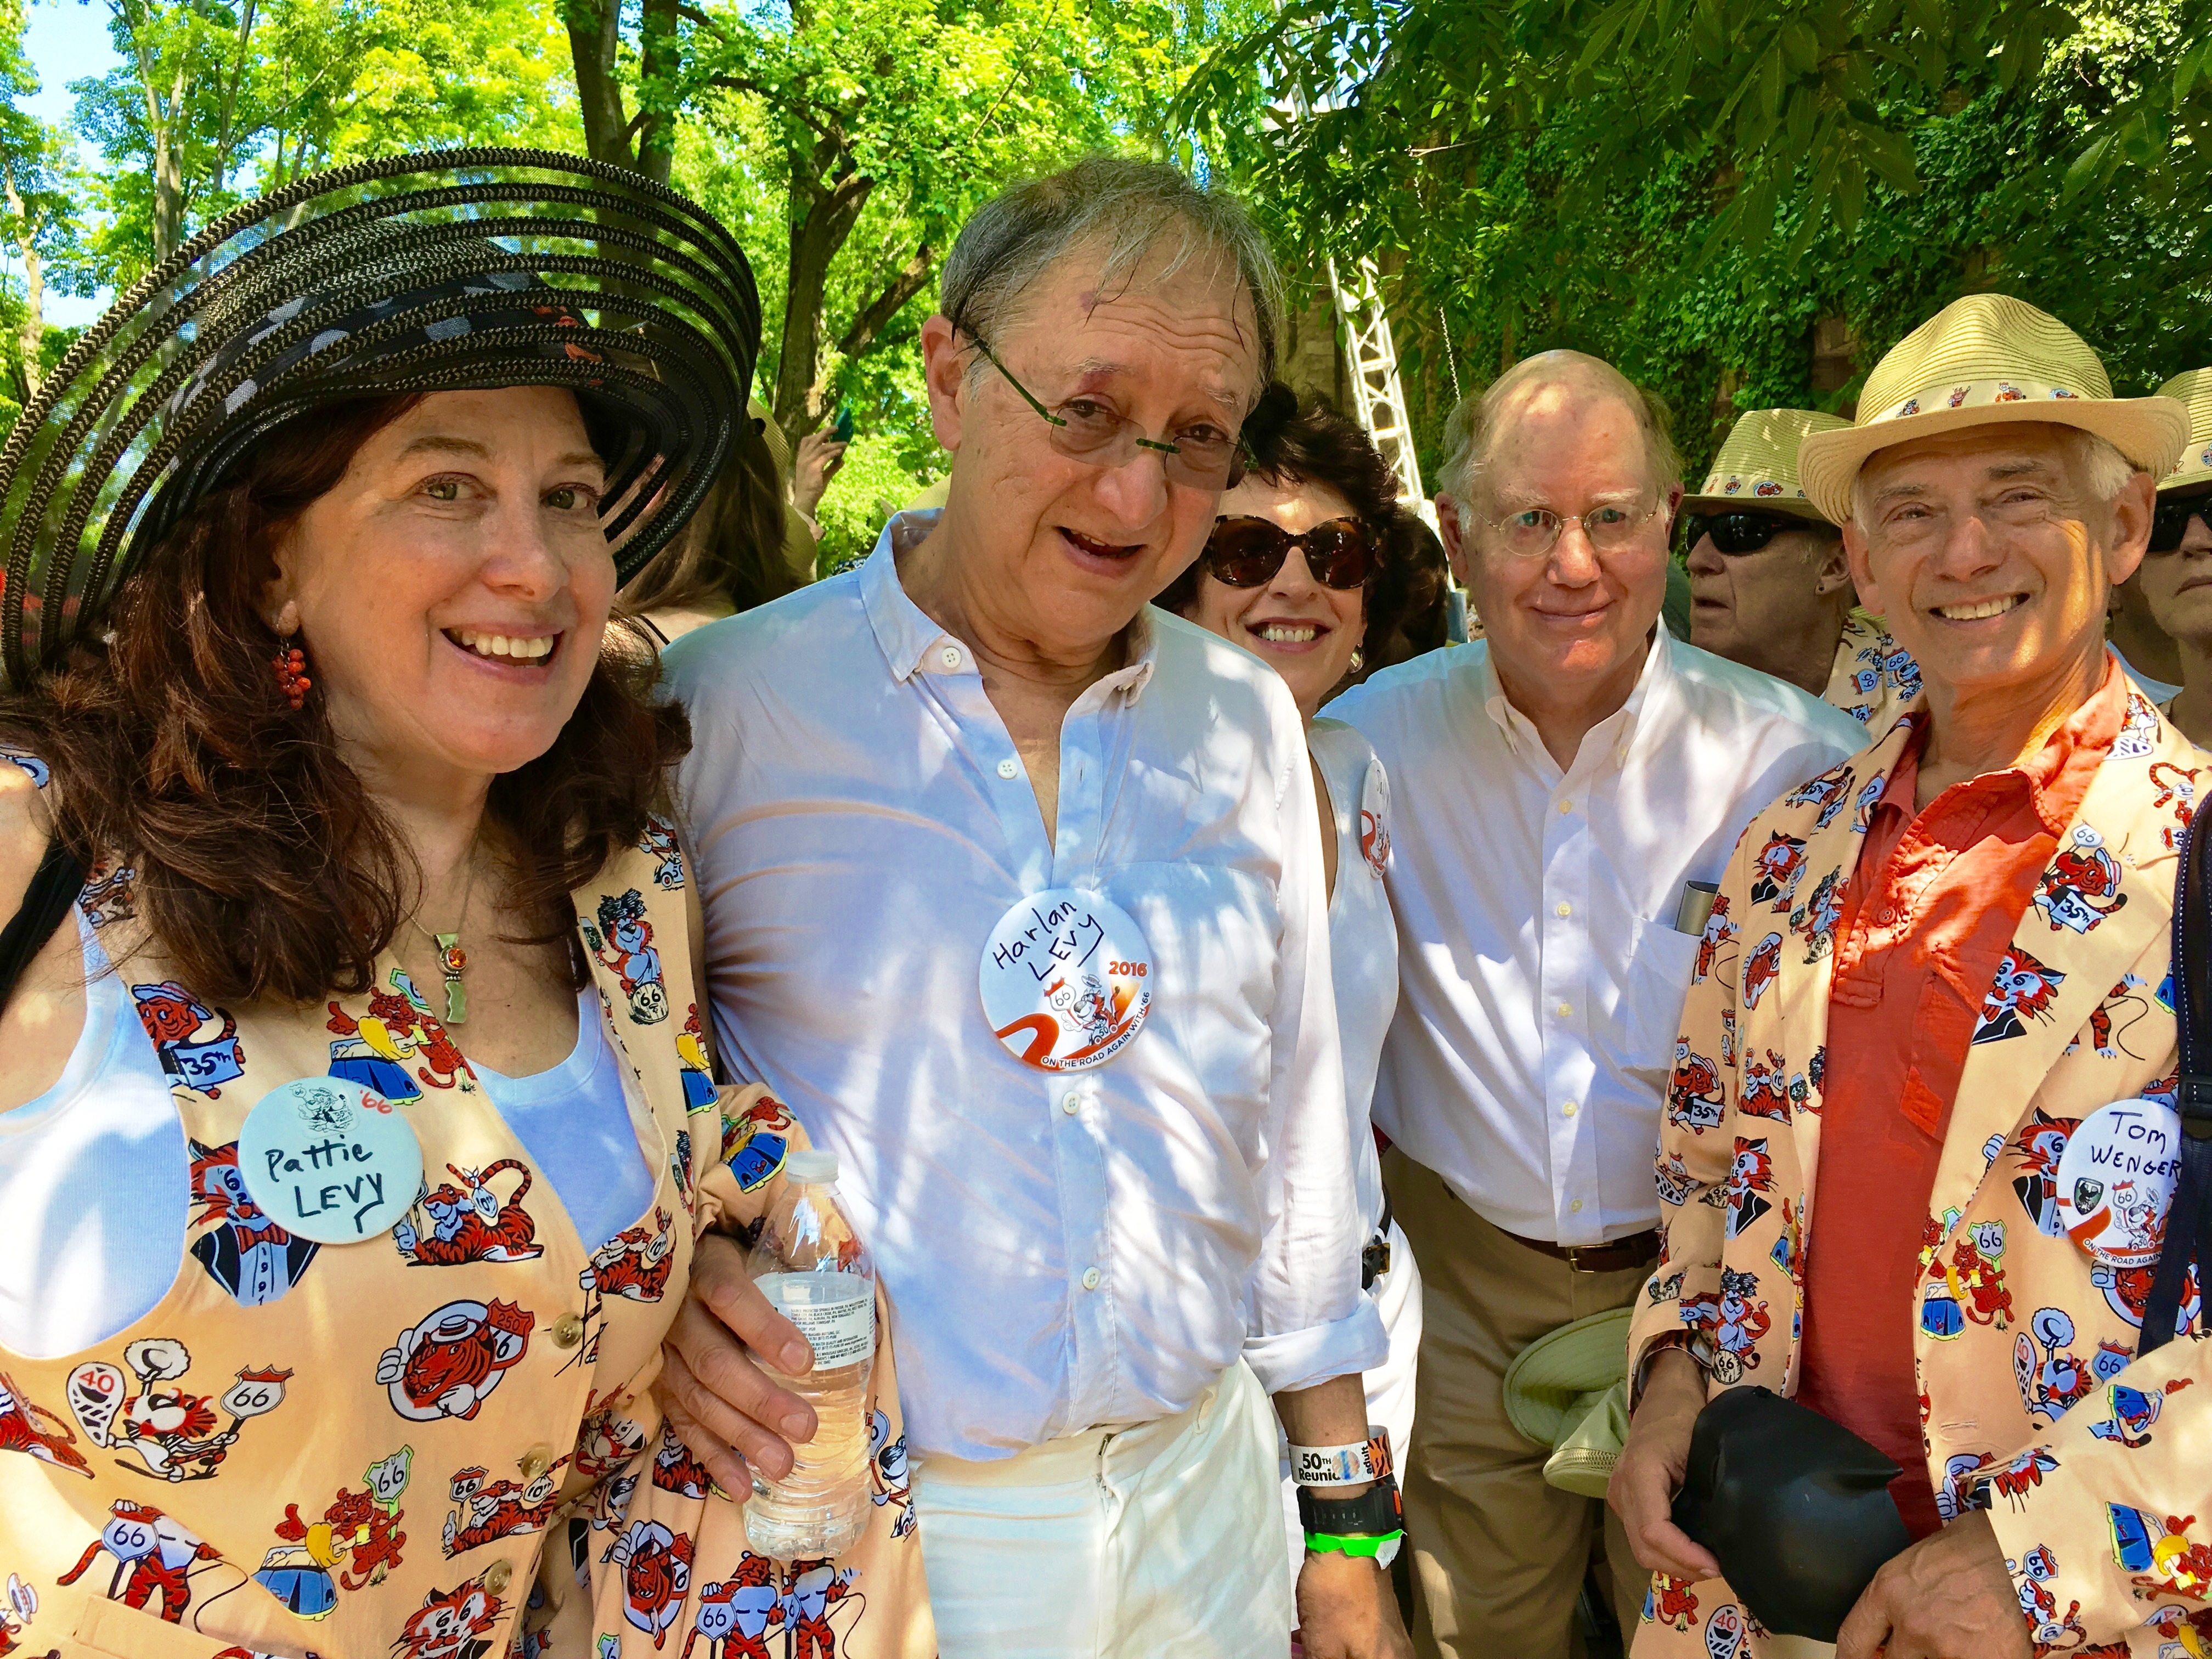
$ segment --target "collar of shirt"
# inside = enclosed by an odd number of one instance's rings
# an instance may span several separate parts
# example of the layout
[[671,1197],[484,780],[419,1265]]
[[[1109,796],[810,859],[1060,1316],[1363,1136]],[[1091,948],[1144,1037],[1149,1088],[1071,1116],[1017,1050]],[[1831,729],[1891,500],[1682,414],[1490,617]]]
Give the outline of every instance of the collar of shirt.
[[[950,634],[919,607],[905,592],[898,573],[897,559],[917,547],[936,528],[942,509],[905,511],[891,515],[860,573],[863,608],[895,679],[906,681],[935,658],[934,665],[945,672],[975,671],[973,649]],[[1133,702],[1151,681],[1158,657],[1151,605],[1146,605],[1123,631],[1126,665],[1103,676],[1079,697],[1074,708],[1080,708],[1118,692]]]
[[1561,769],[1552,757],[1533,721],[1511,702],[1497,672],[1495,647],[1483,654],[1479,694],[1490,719],[1499,727],[1514,755],[1553,779],[1595,764],[1609,756],[1618,765],[1627,762],[1640,734],[1657,733],[1664,726],[1664,714],[1674,705],[1674,678],[1669,635],[1663,622],[1655,624],[1654,635],[1635,684],[1623,707],[1585,732],[1571,766]]
[[[2118,733],[2125,713],[2125,679],[2118,665],[2108,657],[2100,687],[2055,729],[2036,752],[2008,768],[1983,774],[1948,788],[1927,810],[1933,813],[1945,797],[1952,797],[1952,808],[1980,796],[1989,811],[2017,791],[2025,790],[2039,823],[2055,838],[2066,831],[2087,793],[2090,782]],[[1929,733],[1929,723],[1923,716],[1894,764],[1875,814],[1877,832],[1869,847],[1893,845],[1897,834],[1922,814],[1917,805],[1917,773]]]

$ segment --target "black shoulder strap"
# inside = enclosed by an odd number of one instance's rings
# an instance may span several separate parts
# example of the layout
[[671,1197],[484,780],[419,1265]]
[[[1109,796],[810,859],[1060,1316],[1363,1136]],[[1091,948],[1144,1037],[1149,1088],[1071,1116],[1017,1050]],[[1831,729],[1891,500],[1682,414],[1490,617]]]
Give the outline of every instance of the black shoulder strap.
[[4,1008],[24,970],[49,940],[81,893],[86,879],[86,867],[58,836],[51,840],[15,915],[0,932],[0,1006]]
[[2177,878],[2172,949],[2173,1000],[2179,1035],[2179,1071],[2177,1104],[2184,1123],[2180,1161],[2159,1260],[2146,1305],[2138,1355],[2149,1354],[2174,1337],[2191,1262],[2197,1264],[2200,1286],[2212,1265],[2212,835],[2200,836],[2193,821],[2184,839]]

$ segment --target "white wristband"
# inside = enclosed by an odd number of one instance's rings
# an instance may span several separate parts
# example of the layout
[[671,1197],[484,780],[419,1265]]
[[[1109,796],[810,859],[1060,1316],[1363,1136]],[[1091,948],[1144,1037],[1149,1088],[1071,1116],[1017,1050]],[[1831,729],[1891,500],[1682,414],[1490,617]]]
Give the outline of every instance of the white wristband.
[[1297,1486],[1321,1488],[1364,1484],[1387,1477],[1394,1472],[1387,1430],[1370,1425],[1368,1441],[1328,1447],[1310,1447],[1293,1444],[1289,1447],[1291,1479]]

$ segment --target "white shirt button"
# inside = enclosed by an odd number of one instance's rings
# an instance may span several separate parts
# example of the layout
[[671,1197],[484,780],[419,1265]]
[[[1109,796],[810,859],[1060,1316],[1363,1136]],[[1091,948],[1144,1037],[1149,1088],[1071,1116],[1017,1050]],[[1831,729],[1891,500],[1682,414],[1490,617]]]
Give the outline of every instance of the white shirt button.
[[1071,1090],[1061,1097],[1060,1106],[1064,1114],[1072,1116],[1077,1115],[1083,1103],[1082,1091]]
[[1571,1213],[1578,1213],[1583,1209],[1583,1204],[1582,1200],[1577,1200],[1571,1202],[1570,1208]]
[[1557,1017],[1563,1018],[1571,1018],[1573,1012],[1572,1005],[1565,1001],[1557,1005],[1555,1011]]
[[1565,1102],[1561,1109],[1563,1117],[1571,1119],[1577,1116],[1579,1109],[1578,1103],[1573,1101]]
[[1098,1268],[1094,1267],[1085,1270],[1081,1281],[1085,1291],[1096,1291],[1103,1280],[1103,1275]]
[[961,652],[955,647],[948,645],[943,648],[940,653],[940,661],[946,669],[957,669],[961,665],[963,659]]
[[1003,779],[1012,781],[1019,775],[1020,769],[1018,763],[1013,759],[1008,758],[1000,760],[996,769],[1000,776]]
[[1555,915],[1561,919],[1568,918],[1571,914],[1571,905],[1563,900],[1555,906]]

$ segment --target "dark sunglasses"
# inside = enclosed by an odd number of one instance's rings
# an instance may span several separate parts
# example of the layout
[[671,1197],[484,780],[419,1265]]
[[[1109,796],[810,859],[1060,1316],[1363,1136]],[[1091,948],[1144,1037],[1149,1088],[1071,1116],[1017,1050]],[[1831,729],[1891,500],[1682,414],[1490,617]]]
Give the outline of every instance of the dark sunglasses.
[[1218,518],[1201,559],[1206,573],[1227,585],[1240,587],[1259,586],[1273,580],[1285,563],[1292,546],[1303,547],[1307,565],[1316,580],[1333,590],[1347,591],[1363,587],[1375,574],[1377,561],[1365,527],[1357,518],[1334,518],[1294,536],[1267,519],[1246,516]]
[[1687,514],[1683,516],[1684,550],[1693,549],[1700,539],[1710,534],[1717,550],[1724,556],[1741,556],[1765,548],[1776,536],[1789,531],[1812,527],[1808,520],[1792,516],[1747,510],[1730,510],[1715,514]]
[[2212,489],[2201,489],[2188,495],[2160,497],[2154,510],[2148,551],[2154,553],[2168,553],[2179,550],[2191,518],[2204,519],[2209,528],[2212,528]]

